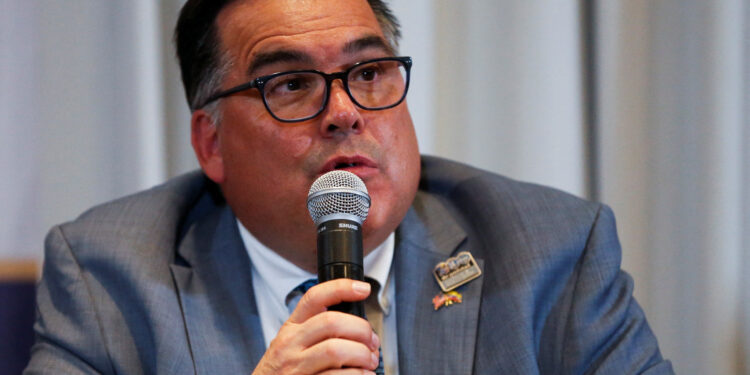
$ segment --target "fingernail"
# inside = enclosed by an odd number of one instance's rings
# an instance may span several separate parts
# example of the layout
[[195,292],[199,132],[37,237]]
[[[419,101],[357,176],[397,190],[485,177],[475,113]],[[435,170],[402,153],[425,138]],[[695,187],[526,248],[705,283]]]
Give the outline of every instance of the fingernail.
[[373,331],[372,333],[371,340],[371,346],[373,350],[377,350],[379,348],[380,344],[378,335]]
[[372,365],[373,363],[372,367],[375,368],[377,367],[379,363],[379,358],[377,354],[371,353]]
[[359,294],[369,294],[370,290],[370,284],[365,282],[359,281],[354,281],[352,284],[352,289]]

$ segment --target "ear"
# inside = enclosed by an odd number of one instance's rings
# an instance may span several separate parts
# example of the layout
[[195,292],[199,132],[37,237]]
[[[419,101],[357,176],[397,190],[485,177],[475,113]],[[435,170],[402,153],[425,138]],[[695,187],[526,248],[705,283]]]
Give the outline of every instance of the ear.
[[223,183],[225,178],[223,159],[220,148],[219,135],[219,126],[215,124],[209,113],[201,109],[193,112],[191,118],[191,142],[199,163],[204,172],[210,179],[218,184]]

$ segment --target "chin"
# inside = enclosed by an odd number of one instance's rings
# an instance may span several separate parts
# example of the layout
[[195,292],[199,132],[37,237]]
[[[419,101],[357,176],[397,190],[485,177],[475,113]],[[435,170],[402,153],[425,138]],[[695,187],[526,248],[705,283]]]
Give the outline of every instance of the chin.
[[381,206],[381,210],[372,210],[365,221],[364,226],[365,246],[367,251],[368,251],[377,246],[386,239],[389,234],[396,229],[402,219],[401,217],[395,217],[401,214],[401,213],[394,209],[398,208],[392,202],[384,203],[385,206]]

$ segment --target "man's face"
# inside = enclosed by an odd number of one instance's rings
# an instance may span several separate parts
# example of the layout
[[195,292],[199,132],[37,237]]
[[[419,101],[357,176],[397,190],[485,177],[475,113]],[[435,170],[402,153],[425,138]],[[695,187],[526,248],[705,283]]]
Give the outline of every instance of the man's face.
[[[396,228],[413,200],[418,184],[420,164],[417,143],[410,115],[405,102],[391,109],[376,111],[363,110],[353,103],[344,90],[341,80],[332,83],[328,107],[315,118],[299,123],[280,123],[267,112],[257,89],[223,99],[220,108],[222,113],[221,124],[213,130],[205,124],[205,112],[193,114],[193,143],[200,162],[209,177],[220,184],[228,202],[239,219],[260,241],[291,261],[309,270],[315,270],[316,230],[306,210],[306,196],[311,183],[324,172],[341,167],[358,175],[366,184],[372,199],[370,214],[364,224],[364,243],[366,251],[373,249]],[[222,85],[222,90],[241,84],[259,76],[296,69],[313,69],[329,73],[344,70],[357,62],[390,55],[383,34],[366,0],[252,0],[237,2],[223,9],[216,21],[222,49],[233,64]]]

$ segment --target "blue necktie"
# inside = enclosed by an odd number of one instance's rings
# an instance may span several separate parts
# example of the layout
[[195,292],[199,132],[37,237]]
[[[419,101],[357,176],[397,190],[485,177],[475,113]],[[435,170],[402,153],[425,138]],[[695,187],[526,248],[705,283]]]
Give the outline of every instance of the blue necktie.
[[287,296],[285,301],[289,310],[290,314],[293,312],[302,296],[312,287],[316,285],[318,282],[317,278],[312,278],[303,282],[293,289]]

